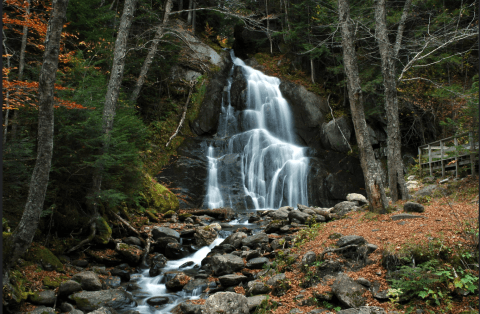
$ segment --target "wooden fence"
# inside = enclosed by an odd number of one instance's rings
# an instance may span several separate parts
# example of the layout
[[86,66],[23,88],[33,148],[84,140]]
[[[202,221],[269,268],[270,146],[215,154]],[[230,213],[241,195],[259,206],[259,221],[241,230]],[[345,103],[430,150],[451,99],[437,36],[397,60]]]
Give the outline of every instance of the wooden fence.
[[[462,166],[469,165],[471,170],[472,175],[475,174],[476,165],[478,165],[478,158],[479,154],[478,150],[479,146],[478,139],[478,134],[471,131],[443,139],[424,145],[418,147],[418,151],[421,175],[423,175],[423,170],[429,170],[430,176],[432,176],[434,170],[441,169],[443,178],[447,170],[455,170],[456,176],[459,177],[459,168]],[[427,150],[426,154],[424,154],[423,150]]]

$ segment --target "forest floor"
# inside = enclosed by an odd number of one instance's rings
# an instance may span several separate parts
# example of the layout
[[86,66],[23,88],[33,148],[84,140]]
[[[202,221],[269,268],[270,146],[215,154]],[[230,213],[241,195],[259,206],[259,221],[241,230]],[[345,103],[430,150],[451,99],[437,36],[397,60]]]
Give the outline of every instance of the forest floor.
[[[315,225],[298,232],[291,252],[301,257],[308,251],[314,251],[318,255],[334,245],[338,237],[331,237],[335,234],[363,236],[368,243],[377,245],[378,249],[369,255],[370,263],[359,271],[346,273],[353,279],[361,278],[380,283],[379,291],[395,288],[389,278],[385,263],[386,258],[402,261],[404,265],[412,265],[414,258],[417,264],[428,261],[439,261],[417,278],[412,277],[412,286],[402,286],[403,290],[411,289],[412,296],[406,301],[396,301],[393,295],[389,301],[379,302],[370,291],[365,291],[366,305],[383,307],[388,313],[415,313],[420,308],[425,313],[478,313],[479,303],[479,295],[471,293],[463,297],[457,287],[469,288],[466,280],[463,286],[459,285],[460,279],[471,278],[475,279],[474,285],[478,288],[478,238],[478,217],[479,213],[478,200],[478,177],[468,177],[463,180],[446,184],[446,194],[442,196],[422,198],[425,212],[417,214],[426,218],[393,221],[390,217],[404,212],[399,210],[386,214],[377,214],[367,211],[350,212],[345,218]],[[319,284],[309,287],[305,283],[315,279],[316,265],[306,269],[299,263],[289,264],[276,255],[277,271],[285,272],[290,288],[283,296],[278,297],[270,294],[268,302],[264,302],[254,313],[271,313],[285,314],[296,308],[306,314],[313,309],[324,308],[334,312],[340,309],[337,303],[317,300],[316,296],[331,290],[331,286]],[[43,291],[46,280],[64,279],[75,274],[77,270],[65,266],[62,272],[41,270],[36,265],[17,265],[16,269],[25,277],[25,287],[27,291]],[[312,305],[300,306],[297,298],[300,294],[306,299],[314,300]],[[443,270],[443,276],[437,276],[437,280],[423,283],[429,275]],[[36,307],[26,301],[19,311],[30,311]],[[327,259],[340,260],[343,256],[329,253]],[[404,201],[398,201],[397,208],[403,208]],[[237,293],[245,293],[243,289],[238,289]],[[426,286],[423,299],[421,293]],[[41,246],[37,242],[32,246]]]

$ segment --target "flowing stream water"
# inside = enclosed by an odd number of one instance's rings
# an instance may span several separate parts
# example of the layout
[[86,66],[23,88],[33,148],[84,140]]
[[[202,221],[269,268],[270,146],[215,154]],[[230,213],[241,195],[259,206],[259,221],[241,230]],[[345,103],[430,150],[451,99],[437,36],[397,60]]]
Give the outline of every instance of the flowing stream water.
[[[280,82],[278,78],[268,76],[248,66],[231,51],[231,55],[234,65],[231,69],[224,94],[218,131],[215,138],[224,140],[224,147],[218,149],[220,153],[239,155],[241,162],[239,171],[246,200],[249,200],[254,209],[276,209],[282,206],[294,206],[298,203],[307,205],[307,173],[308,159],[305,155],[305,148],[295,145],[292,118],[289,106],[279,89]],[[138,305],[135,310],[143,314],[169,313],[178,304],[188,299],[199,299],[201,294],[200,289],[189,292],[170,292],[166,287],[166,272],[179,270],[188,272],[194,270],[214,247],[222,242],[230,232],[221,232],[219,237],[211,244],[182,259],[168,261],[160,276],[150,277],[148,268],[137,275],[137,283],[141,290],[136,293]],[[229,195],[222,195],[221,186],[230,184],[229,178],[218,178],[219,159],[223,156],[215,156],[215,148],[210,146],[207,153],[208,165],[207,193],[205,197],[205,204],[211,209],[233,205]],[[233,109],[230,98],[230,93],[235,65],[240,67],[247,82],[246,99],[246,109],[241,111]],[[169,303],[156,308],[146,304],[147,298],[165,296],[169,298]],[[253,226],[247,222],[238,219],[230,222],[231,225]],[[193,262],[190,266],[179,268],[187,262]]]

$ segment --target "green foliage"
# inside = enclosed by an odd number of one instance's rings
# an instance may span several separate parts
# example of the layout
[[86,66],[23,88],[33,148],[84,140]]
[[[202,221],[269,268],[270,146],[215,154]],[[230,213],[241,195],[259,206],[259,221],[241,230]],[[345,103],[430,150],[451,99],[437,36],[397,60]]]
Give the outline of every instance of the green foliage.
[[278,303],[269,299],[269,296],[267,296],[267,298],[261,302],[261,304],[257,307],[253,313],[254,314],[269,314],[273,311],[277,309],[278,305]]

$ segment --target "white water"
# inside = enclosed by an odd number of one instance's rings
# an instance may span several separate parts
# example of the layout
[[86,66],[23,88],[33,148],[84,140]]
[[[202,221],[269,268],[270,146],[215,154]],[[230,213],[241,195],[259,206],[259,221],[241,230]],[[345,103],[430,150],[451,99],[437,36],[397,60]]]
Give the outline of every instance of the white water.
[[[231,54],[234,64],[241,67],[247,82],[246,109],[240,112],[235,111],[231,104],[230,97],[230,92],[234,67],[232,68],[222,103],[222,111],[217,136],[222,138],[229,137],[228,146],[228,153],[240,153],[242,157],[242,164],[241,168],[244,192],[246,196],[250,196],[255,209],[275,209],[287,205],[295,207],[298,203],[308,205],[307,188],[307,175],[308,159],[305,155],[305,148],[293,144],[294,138],[292,115],[288,103],[282,95],[279,88],[280,82],[279,78],[267,76],[248,66],[240,59],[235,57],[232,50]],[[223,198],[218,184],[228,185],[230,182],[219,182],[217,175],[217,165],[212,146],[208,149],[209,167],[206,202],[208,207],[212,209],[224,206]],[[240,125],[244,132],[238,132]]]
[[[141,276],[137,283],[141,288],[141,292],[149,296],[142,300],[136,300],[140,304],[134,309],[142,314],[154,314],[169,313],[174,307],[188,299],[192,300],[199,299],[201,294],[201,289],[197,289],[190,293],[180,291],[176,293],[168,292],[164,281],[164,277],[163,273],[173,270],[178,270],[181,265],[192,260],[194,264],[190,266],[182,268],[181,271],[188,270],[194,268],[196,264],[200,265],[202,260],[205,258],[212,248],[222,243],[225,238],[218,237],[211,245],[202,247],[201,249],[186,257],[181,259],[168,261],[166,265],[162,270],[162,274],[155,277],[150,277],[148,268],[141,273]],[[145,300],[151,297],[158,297],[160,296],[169,297],[171,303],[162,306],[158,309],[154,308],[146,303]]]

